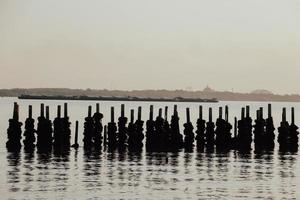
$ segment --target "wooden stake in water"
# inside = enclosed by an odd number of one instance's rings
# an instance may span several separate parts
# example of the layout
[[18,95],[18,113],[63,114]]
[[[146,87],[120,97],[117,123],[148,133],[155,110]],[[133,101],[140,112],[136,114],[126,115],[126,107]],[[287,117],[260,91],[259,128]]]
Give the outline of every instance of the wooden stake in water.
[[79,123],[80,122],[76,121],[75,126],[75,142],[74,140],[75,147],[76,147],[80,146],[78,144],[78,129]]
[[130,119],[131,123],[134,123],[134,110],[132,108],[130,114],[131,114],[130,117],[131,115]]
[[121,104],[121,117],[124,117],[125,115],[125,105],[123,104]]
[[263,107],[260,107],[260,119],[263,119]]
[[177,105],[174,105],[174,116],[178,116],[177,107]]
[[44,117],[44,104],[42,102],[40,109],[40,116],[43,117]]
[[225,121],[228,122],[229,120],[229,110],[227,104],[225,107]]
[[160,108],[159,111],[159,117],[162,118],[162,108]]
[[250,106],[248,104],[246,107],[246,117],[249,118],[250,116]]
[[92,106],[88,106],[88,117],[91,117],[92,115]]
[[210,106],[209,111],[209,122],[212,122],[212,108]]
[[191,122],[190,121],[190,109],[188,108],[186,108],[186,115],[187,123]]
[[238,124],[237,121],[237,117],[235,117],[234,120],[234,138],[238,137],[237,136],[238,125],[236,124]]
[[61,106],[59,104],[57,107],[57,118],[61,118]]
[[203,108],[200,104],[199,109],[199,119],[202,120],[203,118]]
[[142,107],[140,105],[138,108],[138,120],[141,120],[142,116]]
[[256,118],[259,120],[261,116],[260,111],[261,110],[257,110],[256,113]]
[[168,121],[168,106],[165,106],[165,119],[164,117],[165,121]]
[[64,118],[67,118],[68,116],[68,104],[66,103],[64,103]]
[[149,116],[150,114],[149,119],[151,121],[153,121],[153,105],[150,105],[150,112]]
[[13,119],[17,121],[19,120],[19,105],[15,102],[14,101],[13,115]]
[[282,113],[282,121],[285,122],[286,122],[286,108],[283,108]]
[[104,147],[106,147],[107,141],[107,125],[105,125],[104,128]]
[[31,120],[32,116],[32,105],[29,105],[28,110],[28,118],[30,118]]
[[115,116],[114,115],[114,107],[111,107],[111,122],[114,123]]
[[241,119],[245,119],[245,109],[244,106],[241,110]]
[[49,106],[46,106],[46,119],[49,120],[50,119]]
[[222,119],[223,113],[223,108],[221,107],[219,107],[219,118]]
[[268,104],[268,118],[271,118],[272,116],[272,108],[271,104]]
[[294,111],[294,107],[292,107],[291,110],[291,124],[294,124],[295,122],[295,116]]
[[98,103],[96,103],[96,113],[99,113],[100,111],[100,104]]

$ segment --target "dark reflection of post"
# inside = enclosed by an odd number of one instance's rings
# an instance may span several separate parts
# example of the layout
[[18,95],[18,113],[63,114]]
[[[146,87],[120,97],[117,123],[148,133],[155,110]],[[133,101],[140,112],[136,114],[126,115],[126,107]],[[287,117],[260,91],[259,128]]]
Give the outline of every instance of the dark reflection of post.
[[25,173],[23,173],[24,178],[26,185],[25,189],[24,187],[23,190],[24,191],[30,191],[32,189],[34,181],[33,165],[34,161],[34,152],[29,152],[31,153],[25,153],[24,156],[24,162],[23,166],[25,171]]
[[20,153],[18,152],[8,152],[7,155],[8,168],[7,171],[7,182],[9,190],[9,192],[17,192],[21,189],[19,184],[20,182],[20,170],[21,160]]
[[101,185],[100,179],[102,160],[102,152],[100,149],[96,149],[92,150],[89,149],[84,151],[84,159],[83,168],[84,178],[83,182],[85,183],[85,188],[92,191],[93,190],[98,189]]

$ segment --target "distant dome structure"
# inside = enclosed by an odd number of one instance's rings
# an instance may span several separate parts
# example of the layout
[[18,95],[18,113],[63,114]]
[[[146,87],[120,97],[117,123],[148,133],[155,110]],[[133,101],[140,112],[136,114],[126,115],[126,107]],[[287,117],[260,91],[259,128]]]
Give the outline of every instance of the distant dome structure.
[[203,89],[203,92],[207,92],[207,93],[211,92],[215,92],[216,91],[207,85],[207,87]]

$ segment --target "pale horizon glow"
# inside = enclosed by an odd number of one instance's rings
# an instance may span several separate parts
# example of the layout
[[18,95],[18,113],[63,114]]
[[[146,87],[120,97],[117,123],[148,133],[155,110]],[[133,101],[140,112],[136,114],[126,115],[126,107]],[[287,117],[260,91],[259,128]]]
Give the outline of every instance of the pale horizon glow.
[[81,88],[130,90],[141,89],[186,89],[201,90],[208,85],[217,90],[224,91],[247,92],[257,89],[266,89],[278,94],[300,93],[300,1],[296,0],[196,0],[92,0],[88,1],[60,0],[0,0],[0,88]]

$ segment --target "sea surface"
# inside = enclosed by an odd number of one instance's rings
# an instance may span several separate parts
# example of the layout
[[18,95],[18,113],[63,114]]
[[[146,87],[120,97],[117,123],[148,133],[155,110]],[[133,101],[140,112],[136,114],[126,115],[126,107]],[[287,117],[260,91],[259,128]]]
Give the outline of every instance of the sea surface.
[[[50,106],[50,117],[54,119],[57,105],[63,105],[64,101],[19,100],[15,98],[0,98],[0,199],[135,199],[300,199],[300,158],[299,153],[279,152],[277,141],[273,152],[258,153],[253,150],[247,154],[232,150],[226,153],[219,153],[215,151],[198,151],[188,152],[182,151],[170,153],[164,152],[156,153],[143,151],[138,153],[128,152],[84,151],[82,143],[83,124],[90,104],[95,109],[96,101],[69,101],[69,112],[73,136],[75,120],[79,120],[79,143],[81,147],[77,150],[72,149],[69,153],[62,154],[48,153],[26,153],[22,151],[18,153],[8,153],[5,147],[7,136],[8,119],[12,117],[13,103],[18,102],[20,106],[20,120],[24,122],[28,113],[28,105],[33,105],[33,115],[36,119],[39,114],[39,107],[42,102]],[[103,124],[107,124],[110,117],[110,107],[115,106],[116,117],[120,116],[120,105],[124,103],[126,108],[126,115],[129,116],[130,109],[136,109],[139,105],[143,107],[142,118],[146,121],[149,116],[149,105],[154,105],[156,117],[159,108],[169,105],[170,118],[174,103],[164,102],[100,102],[100,110],[104,115]],[[208,106],[213,108],[214,120],[218,115],[218,106],[229,105],[229,118],[233,125],[234,116],[240,117],[240,111],[243,106],[250,105],[252,118],[255,118],[255,111],[260,107],[264,107],[266,117],[267,102],[221,102],[203,104],[204,117],[208,119]],[[286,107],[288,111],[288,120],[290,120],[290,108],[295,106],[296,118],[296,124],[300,125],[300,103],[271,102],[273,106],[273,117],[276,128],[278,127],[281,119],[282,108]],[[185,110],[188,106],[191,110],[191,119],[195,128],[198,115],[199,103],[177,103],[181,126],[186,121]]]

